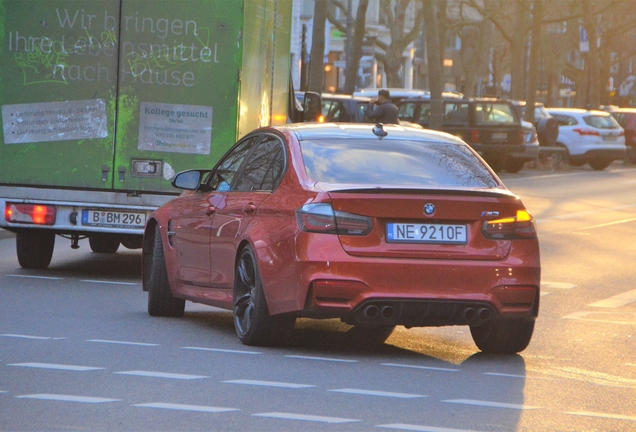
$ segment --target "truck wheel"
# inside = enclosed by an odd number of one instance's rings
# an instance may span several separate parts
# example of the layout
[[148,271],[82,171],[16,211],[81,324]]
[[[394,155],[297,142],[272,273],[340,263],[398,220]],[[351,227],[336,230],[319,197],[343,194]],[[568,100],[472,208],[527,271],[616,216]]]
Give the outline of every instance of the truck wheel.
[[116,252],[119,247],[120,243],[119,239],[111,235],[99,234],[95,234],[90,236],[89,237],[89,244],[92,251],[96,253],[106,253],[111,254]]
[[185,307],[185,300],[173,296],[169,285],[163,247],[160,233],[158,227],[154,231],[154,238],[151,247],[147,250],[143,250],[143,262],[148,265],[144,268],[143,281],[143,286],[148,292],[148,313],[152,316],[179,317],[183,316]]
[[524,350],[528,345],[532,337],[535,320],[490,320],[478,326],[470,326],[470,332],[475,343],[480,350],[486,353],[514,354]]
[[249,245],[241,251],[237,263],[233,297],[234,305],[234,321],[236,333],[243,344],[261,346],[282,344],[288,340],[295,325],[295,317],[285,316],[270,316],[268,310],[255,256]]
[[44,269],[48,267],[51,261],[55,242],[55,233],[41,230],[30,230],[28,231],[21,231],[16,234],[16,248],[18,261],[21,267],[27,269]]

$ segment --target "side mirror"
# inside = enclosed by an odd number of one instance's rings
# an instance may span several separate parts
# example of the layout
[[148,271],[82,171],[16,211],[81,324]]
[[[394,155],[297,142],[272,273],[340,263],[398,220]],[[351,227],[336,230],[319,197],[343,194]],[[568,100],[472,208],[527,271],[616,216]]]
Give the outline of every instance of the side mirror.
[[204,174],[208,173],[208,170],[189,170],[178,173],[173,179],[172,182],[172,186],[179,189],[192,190],[196,190],[200,187]]
[[305,92],[303,104],[303,120],[306,122],[318,122],[325,119],[322,116],[322,99],[320,94],[313,92]]

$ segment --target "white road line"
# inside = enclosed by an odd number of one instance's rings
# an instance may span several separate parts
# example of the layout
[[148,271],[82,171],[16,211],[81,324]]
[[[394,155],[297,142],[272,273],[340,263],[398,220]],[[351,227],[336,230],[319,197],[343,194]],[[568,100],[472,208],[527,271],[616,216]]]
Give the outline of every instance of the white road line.
[[307,356],[293,355],[285,355],[284,357],[288,358],[301,359],[311,360],[322,361],[336,362],[351,363],[355,363],[359,360],[341,359],[334,358],[318,357]]
[[140,407],[175,410],[188,411],[198,412],[217,413],[235,411],[239,411],[239,409],[232,408],[216,407],[210,406],[188,405],[183,404],[163,403],[156,402],[158,403],[154,403],[136,404],[131,406]]
[[86,371],[101,370],[106,368],[97,367],[83,366],[70,365],[56,364],[38,363],[32,362],[34,363],[22,363],[8,364],[8,366],[26,367],[31,368],[52,369],[56,370],[77,371]]
[[218,352],[226,353],[241,354],[254,355],[258,355],[262,354],[261,352],[251,351],[232,350],[226,349],[205,348],[201,347],[182,347],[182,349],[193,350],[205,351]]
[[408,399],[413,398],[424,398],[429,396],[424,395],[400,393],[380,391],[376,391],[357,389],[353,389],[346,388],[342,389],[333,389],[328,391],[337,392],[351,394],[363,395],[376,396],[387,397]]
[[444,428],[429,426],[416,425],[404,424],[389,424],[385,425],[381,425],[375,426],[379,428],[384,428],[402,430],[422,432],[477,432],[472,430],[456,429]]
[[107,340],[95,339],[90,339],[85,341],[88,342],[104,343],[115,344],[132,345],[139,346],[159,346],[159,344],[147,343],[134,342],[122,341]]
[[590,322],[608,323],[612,324],[631,325],[636,325],[636,320],[631,322],[629,321],[622,321],[608,320],[588,318],[585,317],[591,314],[600,314],[600,312],[593,312],[589,311],[585,312],[577,312],[561,317],[567,319],[571,319]]
[[33,336],[28,335],[10,334],[0,334],[0,336],[4,337],[23,338],[28,339],[43,340],[47,340],[51,339],[51,337],[47,337]]
[[222,381],[223,383],[240,384],[245,385],[264,386],[268,387],[289,388],[305,388],[316,387],[315,385],[301,384],[290,383],[280,382],[262,381],[256,380],[247,380],[242,379],[238,380],[232,380]]
[[162,378],[172,379],[187,380],[201,379],[210,378],[207,376],[191,375],[187,374],[165,373],[160,372],[144,371],[126,371],[114,372],[114,374],[137,376],[147,377]]
[[277,412],[267,413],[253,414],[253,416],[265,417],[272,418],[293,420],[297,420],[317,422],[336,424],[352,422],[358,422],[361,420],[332,417],[318,416],[287,413]]
[[16,396],[16,398],[23,398],[45,400],[61,401],[70,402],[90,403],[94,404],[99,403],[115,402],[122,401],[119,399],[114,399],[93,397],[79,396],[68,395],[48,394],[34,394],[32,395],[26,395]]
[[59,277],[41,276],[29,275],[9,274],[4,275],[9,277],[26,278],[40,279],[51,280],[63,280],[64,278]]
[[465,399],[456,399],[454,400],[442,400],[442,402],[470,405],[479,406],[501,408],[524,410],[540,409],[541,407],[522,404],[515,404],[485,401]]
[[558,282],[542,281],[541,282],[541,288],[552,289],[563,289],[568,290],[576,287],[576,285],[571,283]]
[[564,412],[564,414],[576,415],[581,416],[585,416],[601,418],[616,419],[621,420],[636,421],[636,416],[631,416],[615,414],[603,413],[592,412],[588,412],[582,411],[584,412]]
[[529,379],[550,380],[557,381],[560,379],[545,377],[538,377],[521,375],[509,374],[498,373],[490,372],[485,372],[484,375],[503,377],[507,377],[525,379]]
[[0,393],[8,393],[8,391],[6,391],[0,390]]
[[432,370],[450,372],[458,372],[462,370],[458,369],[445,368],[435,367],[420,366],[412,365],[400,364],[386,363],[381,364],[384,366],[410,368],[428,370]]
[[96,280],[80,280],[80,282],[91,283],[109,284],[118,285],[123,285],[136,286],[140,284],[138,283],[120,282],[116,281]]
[[621,307],[636,301],[636,289],[634,290],[628,291],[621,294],[610,297],[606,299],[595,302],[588,305],[588,306],[606,308],[616,308]]

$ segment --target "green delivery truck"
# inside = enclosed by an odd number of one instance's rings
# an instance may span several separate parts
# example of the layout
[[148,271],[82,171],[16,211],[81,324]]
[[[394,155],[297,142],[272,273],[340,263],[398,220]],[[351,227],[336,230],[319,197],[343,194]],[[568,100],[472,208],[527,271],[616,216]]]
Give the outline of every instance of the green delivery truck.
[[210,168],[240,136],[257,127],[288,122],[292,0],[0,0],[0,104],[2,108],[3,135],[0,145],[0,227],[16,233],[17,258],[23,268],[46,268],[51,262],[56,235],[69,239],[73,248],[86,237],[93,252],[114,253],[119,247],[140,248],[147,215],[176,194],[170,183],[175,173],[189,168]]

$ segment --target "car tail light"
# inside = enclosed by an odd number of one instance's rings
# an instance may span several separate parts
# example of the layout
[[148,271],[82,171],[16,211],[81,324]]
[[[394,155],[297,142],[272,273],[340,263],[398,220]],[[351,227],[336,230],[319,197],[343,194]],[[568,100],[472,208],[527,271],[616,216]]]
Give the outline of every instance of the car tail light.
[[478,144],[480,141],[480,132],[478,129],[475,129],[471,130],[471,143],[474,144]]
[[54,225],[56,216],[56,209],[54,206],[34,204],[23,204],[6,202],[5,211],[5,218],[7,222],[43,225]]
[[590,129],[580,128],[576,128],[572,131],[579,133],[580,136],[600,136],[600,132],[596,131]]
[[482,232],[485,237],[489,239],[498,240],[523,239],[536,238],[536,231],[534,219],[526,210],[518,210],[516,216],[498,219],[494,220],[484,221],[482,227]]
[[[524,133],[523,128],[521,131],[520,129],[519,138],[519,142],[522,143],[524,142]],[[534,141],[534,138],[531,140]],[[533,134],[534,136],[534,131]]]
[[371,232],[373,227],[372,218],[339,211],[334,211],[332,207],[329,203],[314,203],[305,205],[296,211],[297,222],[301,230],[308,232],[331,234],[350,235],[364,236]]

